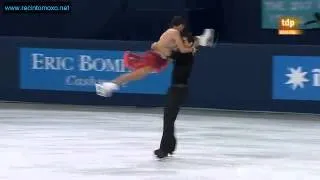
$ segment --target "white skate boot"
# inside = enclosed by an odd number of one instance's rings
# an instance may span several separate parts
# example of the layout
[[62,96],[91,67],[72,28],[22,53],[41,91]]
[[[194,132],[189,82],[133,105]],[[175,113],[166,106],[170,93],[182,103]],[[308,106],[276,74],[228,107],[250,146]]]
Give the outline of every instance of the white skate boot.
[[119,86],[117,84],[110,82],[106,82],[104,83],[96,83],[96,94],[100,96],[107,97],[109,97],[113,95],[111,94],[115,91],[119,90]]
[[214,40],[215,30],[213,29],[205,29],[202,34],[203,35],[197,36],[196,36],[199,40],[199,45],[201,46],[208,47],[212,47],[214,42]]

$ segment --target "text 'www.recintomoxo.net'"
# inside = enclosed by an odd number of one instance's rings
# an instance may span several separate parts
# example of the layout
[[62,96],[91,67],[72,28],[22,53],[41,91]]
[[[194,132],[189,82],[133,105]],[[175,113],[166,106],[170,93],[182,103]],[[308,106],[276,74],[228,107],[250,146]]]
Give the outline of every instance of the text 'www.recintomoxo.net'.
[[47,13],[52,14],[56,13],[61,14],[59,13],[66,14],[71,13],[71,3],[69,2],[5,2],[3,6],[3,13],[6,14],[18,14]]

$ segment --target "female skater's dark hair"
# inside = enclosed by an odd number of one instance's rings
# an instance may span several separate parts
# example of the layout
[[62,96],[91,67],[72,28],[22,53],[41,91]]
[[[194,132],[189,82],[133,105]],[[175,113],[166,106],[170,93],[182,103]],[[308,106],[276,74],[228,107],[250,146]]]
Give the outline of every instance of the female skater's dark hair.
[[190,32],[186,37],[189,43],[194,43],[196,38],[193,36],[192,35]]
[[174,16],[172,20],[171,19],[170,27],[182,25],[186,26],[186,20],[181,16]]

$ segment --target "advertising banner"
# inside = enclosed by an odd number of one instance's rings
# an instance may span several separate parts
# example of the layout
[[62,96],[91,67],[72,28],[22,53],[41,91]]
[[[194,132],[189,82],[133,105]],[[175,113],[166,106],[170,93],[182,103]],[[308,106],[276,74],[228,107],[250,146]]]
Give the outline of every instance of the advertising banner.
[[[69,91],[95,92],[95,83],[98,82],[110,81],[122,74],[130,72],[124,65],[123,60],[124,51],[92,50],[70,49],[56,49],[34,48],[20,48],[20,89],[46,90]],[[172,69],[172,65],[170,65],[165,70],[159,73],[153,73],[142,79],[142,80],[130,82],[122,87],[119,93],[150,94],[165,94],[170,83],[170,78]]]
[[273,99],[292,100],[307,100],[320,101],[320,56],[273,56]]

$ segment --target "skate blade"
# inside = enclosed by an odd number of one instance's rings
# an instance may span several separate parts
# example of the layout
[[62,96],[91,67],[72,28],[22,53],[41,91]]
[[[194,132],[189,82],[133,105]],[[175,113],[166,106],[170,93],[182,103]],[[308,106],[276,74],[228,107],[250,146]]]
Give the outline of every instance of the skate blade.
[[154,158],[155,156],[156,160],[161,161],[166,160],[173,157],[173,155],[168,155],[170,154],[166,155],[168,156],[160,157],[154,154]]
[[171,157],[167,156],[162,158],[160,158],[156,156],[155,155],[155,160],[158,161],[164,161],[169,159]]

